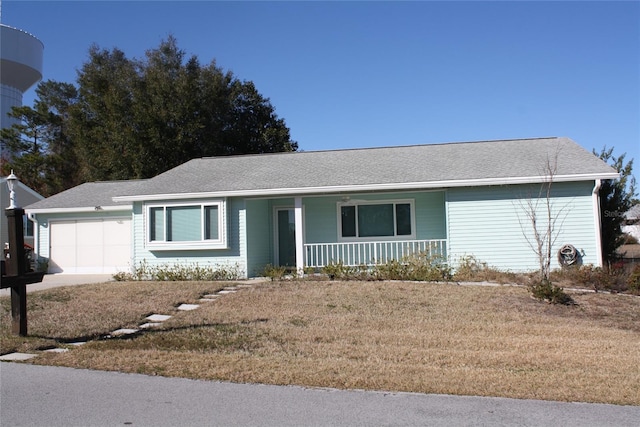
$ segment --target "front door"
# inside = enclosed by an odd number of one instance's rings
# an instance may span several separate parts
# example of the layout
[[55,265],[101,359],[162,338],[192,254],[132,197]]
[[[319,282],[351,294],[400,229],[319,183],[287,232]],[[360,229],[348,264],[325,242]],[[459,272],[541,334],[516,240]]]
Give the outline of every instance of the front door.
[[295,225],[294,208],[278,208],[276,211],[276,263],[281,266],[296,267],[295,234]]

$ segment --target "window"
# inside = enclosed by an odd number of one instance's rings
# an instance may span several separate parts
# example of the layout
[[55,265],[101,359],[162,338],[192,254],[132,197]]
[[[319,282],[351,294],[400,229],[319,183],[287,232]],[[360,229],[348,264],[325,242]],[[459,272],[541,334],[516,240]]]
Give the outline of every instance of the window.
[[34,223],[30,220],[28,219],[26,215],[24,215],[23,218],[23,236],[26,237],[34,237]]
[[149,206],[147,211],[148,223],[148,243],[152,246],[165,246],[170,249],[180,245],[203,247],[226,247],[226,233],[224,233],[224,217],[221,213],[224,207],[223,201],[209,203],[177,205]]
[[383,202],[370,202],[354,204],[339,204],[339,220],[340,238],[349,240],[381,238],[385,239],[401,237],[409,239],[415,236],[413,213],[413,201],[387,201]]

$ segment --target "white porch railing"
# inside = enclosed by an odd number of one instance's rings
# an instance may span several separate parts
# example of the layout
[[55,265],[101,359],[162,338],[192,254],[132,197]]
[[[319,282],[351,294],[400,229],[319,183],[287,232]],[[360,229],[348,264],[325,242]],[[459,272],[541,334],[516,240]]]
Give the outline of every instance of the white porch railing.
[[304,244],[305,267],[322,267],[340,262],[345,265],[350,266],[383,264],[392,260],[398,260],[409,255],[423,253],[430,256],[438,255],[446,257],[446,239],[436,240],[414,240],[392,241],[356,242],[334,243],[326,243]]

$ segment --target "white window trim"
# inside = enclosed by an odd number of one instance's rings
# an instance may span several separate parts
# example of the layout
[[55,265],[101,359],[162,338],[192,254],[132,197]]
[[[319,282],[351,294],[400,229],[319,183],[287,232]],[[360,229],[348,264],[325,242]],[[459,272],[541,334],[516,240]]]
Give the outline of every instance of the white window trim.
[[[338,242],[355,242],[378,241],[416,240],[415,199],[389,199],[387,200],[353,200],[337,203],[337,238]],[[378,204],[394,204],[393,212],[394,216],[394,233],[397,233],[397,225],[395,204],[410,204],[411,235],[380,236],[366,237],[342,237],[342,222],[341,207],[346,206],[373,205]],[[356,233],[358,232],[357,213],[356,215]]]
[[[147,249],[159,251],[164,250],[187,250],[210,249],[228,249],[226,199],[212,199],[203,201],[187,201],[145,204],[144,207],[145,245]],[[189,206],[199,206],[201,210],[201,219],[200,230],[201,240],[191,241],[151,241],[151,209],[156,208],[163,208],[165,215],[165,234],[166,232],[166,208],[179,207],[186,207]],[[205,226],[205,217],[204,213],[205,207],[218,206],[218,239],[214,240],[204,240]]]

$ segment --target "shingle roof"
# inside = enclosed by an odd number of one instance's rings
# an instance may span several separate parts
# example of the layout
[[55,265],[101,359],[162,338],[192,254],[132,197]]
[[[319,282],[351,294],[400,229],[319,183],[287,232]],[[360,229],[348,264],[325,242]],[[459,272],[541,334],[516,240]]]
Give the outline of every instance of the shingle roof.
[[548,159],[552,161],[557,157],[556,176],[572,176],[576,179],[613,178],[617,172],[600,159],[584,149],[570,138],[547,138],[455,143],[326,151],[282,153],[194,159],[149,180],[140,187],[141,195],[213,193],[250,194],[276,192],[283,195],[289,188],[291,193],[345,191],[346,186],[354,189],[381,186],[399,187],[425,183],[433,186],[450,186],[455,182],[467,185],[478,185],[523,177],[532,182],[540,181],[544,176],[544,169]]
[[[55,209],[124,206],[126,201],[169,197],[196,197],[200,194],[237,195],[303,194],[381,189],[426,188],[525,182],[539,182],[545,178],[545,166],[548,160],[557,161],[556,177],[571,180],[609,179],[617,177],[617,172],[603,161],[568,138],[546,138],[472,142],[341,150],[218,157],[194,159],[148,180],[86,183],[31,205],[27,209]],[[114,197],[121,203],[113,202]]]
[[25,207],[30,210],[37,209],[58,209],[87,208],[94,209],[97,207],[112,207],[121,206],[125,209],[129,204],[121,202],[115,202],[112,197],[119,196],[137,194],[139,186],[146,180],[131,180],[127,181],[91,182],[82,184]]

